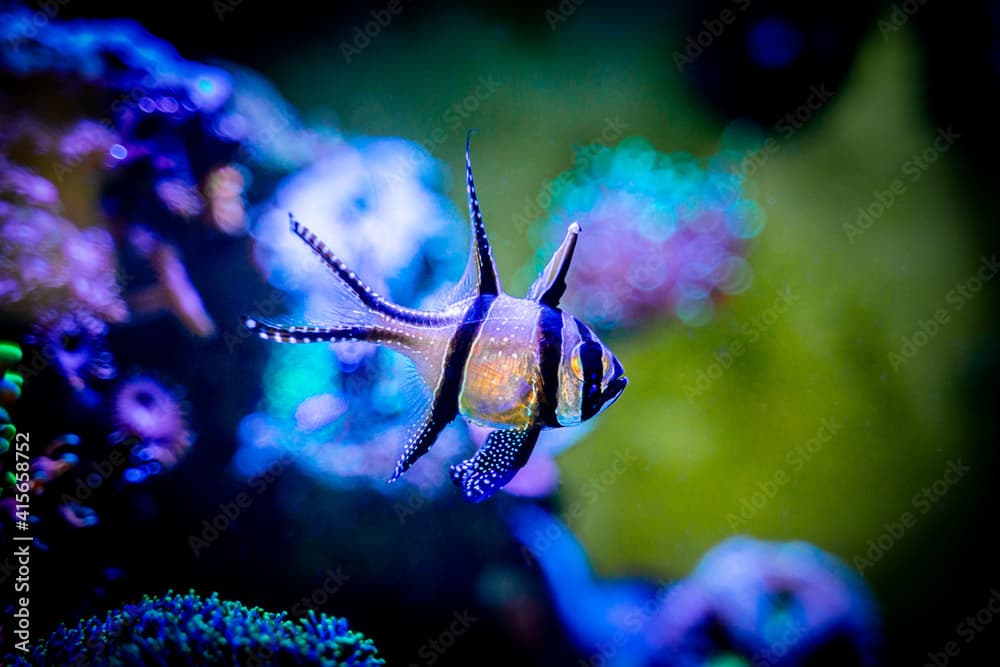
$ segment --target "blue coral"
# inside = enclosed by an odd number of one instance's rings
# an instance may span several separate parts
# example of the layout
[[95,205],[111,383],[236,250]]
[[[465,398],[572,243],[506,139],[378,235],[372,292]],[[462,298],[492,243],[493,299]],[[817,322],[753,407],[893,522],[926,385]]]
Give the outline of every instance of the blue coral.
[[878,610],[865,583],[839,559],[806,542],[767,542],[745,537],[730,538],[706,553],[690,577],[656,590],[654,583],[631,580],[610,581],[595,578],[583,548],[565,524],[535,506],[514,506],[506,514],[515,535],[536,560],[548,582],[562,620],[580,648],[604,665],[644,665],[648,667],[700,667],[707,665],[767,665],[785,667],[825,664],[864,666],[877,664],[880,634]]
[[46,639],[33,645],[27,656],[7,656],[16,665],[40,667],[76,664],[99,664],[111,667],[136,667],[153,664],[176,665],[318,665],[336,667],[373,667],[384,664],[371,640],[349,628],[346,620],[311,611],[300,619],[291,619],[286,612],[273,613],[232,601],[221,600],[216,593],[205,599],[192,592],[184,595],[170,591],[162,597],[145,596],[139,603],[82,620],[76,625],[61,625]]
[[770,542],[736,536],[721,543],[704,556],[692,574],[670,591],[656,619],[657,665],[696,666],[728,656],[740,656],[752,662],[784,667],[814,664],[876,665],[880,639],[878,615],[874,600],[863,580],[836,557],[804,541]]

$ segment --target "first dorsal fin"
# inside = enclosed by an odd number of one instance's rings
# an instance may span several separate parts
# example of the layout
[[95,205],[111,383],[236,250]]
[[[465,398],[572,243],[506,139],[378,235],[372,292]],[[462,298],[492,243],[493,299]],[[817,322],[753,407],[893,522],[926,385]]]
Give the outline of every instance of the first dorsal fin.
[[562,243],[527,293],[527,298],[557,309],[560,300],[567,287],[566,279],[573,256],[578,236],[581,230],[579,223],[573,222],[569,227]]
[[495,262],[484,225],[472,172],[470,153],[470,138],[473,130],[469,130],[466,142],[466,177],[472,237],[471,244],[471,255],[461,285],[466,286],[475,286],[476,295],[498,295],[502,289]]

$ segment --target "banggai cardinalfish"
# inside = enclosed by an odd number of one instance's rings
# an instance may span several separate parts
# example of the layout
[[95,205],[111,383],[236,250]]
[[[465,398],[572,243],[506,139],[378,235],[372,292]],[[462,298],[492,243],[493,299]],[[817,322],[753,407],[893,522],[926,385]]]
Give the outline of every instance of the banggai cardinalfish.
[[619,397],[628,383],[622,365],[586,324],[558,308],[581,227],[571,224],[559,248],[523,299],[503,292],[483,222],[473,178],[467,136],[466,171],[472,238],[469,262],[449,307],[431,312],[402,307],[376,294],[312,232],[289,215],[291,231],[306,243],[334,275],[334,304],[328,322],[318,325],[244,317],[245,326],[258,332],[261,338],[286,343],[309,343],[354,340],[384,345],[411,358],[427,389],[402,453],[389,482],[395,481],[432,446],[440,432],[459,415],[491,430],[484,445],[472,457],[451,467],[451,477],[468,501],[481,502],[496,493],[526,463],[542,429],[576,425],[599,414]]

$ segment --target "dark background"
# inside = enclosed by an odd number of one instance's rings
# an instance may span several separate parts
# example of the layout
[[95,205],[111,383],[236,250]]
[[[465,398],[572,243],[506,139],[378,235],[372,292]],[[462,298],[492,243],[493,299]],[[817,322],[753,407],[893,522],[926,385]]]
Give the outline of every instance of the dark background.
[[[287,609],[323,582],[329,569],[342,568],[351,578],[321,610],[348,617],[352,625],[374,638],[390,664],[420,663],[419,647],[447,627],[455,610],[468,609],[479,620],[445,657],[446,664],[569,664],[570,644],[549,605],[536,610],[532,645],[513,638],[504,614],[483,606],[475,591],[484,567],[529,572],[523,585],[545,601],[544,584],[536,572],[523,569],[519,551],[494,513],[474,506],[451,507],[444,526],[435,511],[422,510],[398,530],[359,534],[356,526],[392,520],[392,503],[378,496],[332,492],[293,470],[285,476],[282,489],[293,488],[303,507],[325,508],[293,523],[268,494],[261,497],[220,542],[195,559],[183,537],[245,487],[221,473],[236,448],[229,415],[249,413],[260,394],[252,378],[267,352],[247,344],[240,355],[230,355],[221,340],[206,345],[175,334],[182,343],[157,347],[158,324],[147,324],[112,333],[111,341],[122,366],[142,362],[186,369],[184,379],[193,405],[225,395],[222,412],[198,415],[199,438],[213,447],[196,447],[181,469],[133,493],[129,502],[100,508],[102,523],[94,529],[66,535],[40,557],[33,575],[41,588],[36,597],[52,603],[35,609],[36,634],[60,620],[167,588],[209,591],[270,609]],[[985,254],[997,248],[995,193],[997,188],[1000,8],[996,2],[945,3],[929,2],[913,16],[923,68],[923,101],[935,126],[956,124],[975,137],[957,147],[965,197],[981,215],[974,231]],[[245,0],[217,21],[218,3],[68,2],[58,17],[131,17],[193,60],[223,59],[256,68],[282,89],[274,63],[307,44],[329,49],[331,58],[341,58],[336,45],[380,3],[268,3]],[[749,16],[782,15],[805,35],[803,57],[778,70],[757,67],[745,52],[744,21],[685,72],[691,88],[723,116],[752,118],[768,125],[778,113],[797,104],[803,86],[817,80],[840,82],[851,70],[859,41],[891,7],[756,1],[746,10]],[[995,506],[992,494],[966,506],[962,525],[932,525],[921,530],[938,531],[949,546],[943,553],[909,554],[914,562],[891,562],[894,606],[886,610],[887,664],[924,664],[927,654],[954,636],[956,623],[985,603],[991,589],[997,587]],[[996,334],[973,375],[962,380],[970,440],[976,443],[978,475],[989,481],[996,473],[997,345]],[[494,6],[423,1],[394,19],[402,26],[459,11],[495,17],[530,42],[547,38],[542,6]],[[246,243],[228,241],[202,246],[203,260],[229,266],[227,273],[253,297],[267,291],[246,263]],[[692,2],[650,12],[653,19],[691,27],[670,32],[686,35],[730,3]],[[641,3],[587,1],[576,19],[612,27],[620,13],[648,11]],[[232,323],[247,304],[234,301],[229,285],[218,285],[203,292],[208,307],[222,323]],[[982,664],[996,649],[998,632],[991,628],[955,660],[955,664]],[[53,401],[22,404],[19,418],[27,424],[45,424]],[[359,543],[333,565],[321,558],[326,544]],[[948,584],[931,586],[909,572],[935,572]],[[663,42],[665,68],[678,44]],[[286,549],[294,534],[297,550]],[[64,390],[53,384],[49,396]]]

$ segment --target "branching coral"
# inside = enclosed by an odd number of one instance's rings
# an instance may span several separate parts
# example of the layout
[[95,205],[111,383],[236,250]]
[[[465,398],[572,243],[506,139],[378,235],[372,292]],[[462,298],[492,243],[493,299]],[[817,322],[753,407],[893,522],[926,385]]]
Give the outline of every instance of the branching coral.
[[183,595],[171,591],[161,597],[145,596],[139,603],[111,611],[102,617],[91,617],[73,625],[62,625],[48,637],[32,646],[28,657],[12,656],[13,664],[39,667],[78,664],[100,664],[112,667],[137,667],[152,664],[185,665],[313,665],[331,667],[375,667],[383,664],[372,641],[349,629],[346,620],[311,611],[304,617],[292,620],[285,612],[271,613],[256,607],[249,608],[238,602],[221,600],[216,593],[205,599],[192,592]]

